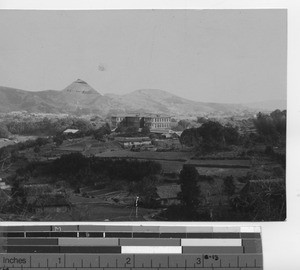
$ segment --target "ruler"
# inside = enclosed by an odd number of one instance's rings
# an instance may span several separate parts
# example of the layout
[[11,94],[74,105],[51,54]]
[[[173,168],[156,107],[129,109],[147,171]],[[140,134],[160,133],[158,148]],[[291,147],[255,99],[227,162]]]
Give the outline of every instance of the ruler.
[[167,226],[135,225],[133,226],[108,224],[110,225],[65,225],[59,226],[55,225],[39,226],[0,226],[0,270],[34,269],[53,270],[66,269],[99,269],[103,270],[110,269],[150,269],[154,270],[165,269],[195,269],[210,270],[217,269],[222,270],[226,269],[230,270],[263,269],[263,259],[260,227],[216,226]]

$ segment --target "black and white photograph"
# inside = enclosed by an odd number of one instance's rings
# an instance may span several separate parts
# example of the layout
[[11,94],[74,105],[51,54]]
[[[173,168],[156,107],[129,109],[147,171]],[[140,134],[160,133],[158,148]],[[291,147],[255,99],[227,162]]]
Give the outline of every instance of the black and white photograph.
[[0,10],[0,221],[252,221],[286,221],[286,145],[287,99],[287,9],[184,9],[149,10]]

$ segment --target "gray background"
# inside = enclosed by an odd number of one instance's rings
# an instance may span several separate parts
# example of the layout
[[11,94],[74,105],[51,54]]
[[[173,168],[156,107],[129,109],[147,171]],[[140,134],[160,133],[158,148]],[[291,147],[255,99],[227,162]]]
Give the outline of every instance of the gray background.
[[0,85],[34,91],[50,89],[61,90],[79,77],[86,81],[101,93],[126,93],[139,89],[161,89],[186,98],[200,101],[234,103],[253,102],[273,99],[286,100],[287,28],[287,10],[155,10],[87,11],[2,11],[0,13]]

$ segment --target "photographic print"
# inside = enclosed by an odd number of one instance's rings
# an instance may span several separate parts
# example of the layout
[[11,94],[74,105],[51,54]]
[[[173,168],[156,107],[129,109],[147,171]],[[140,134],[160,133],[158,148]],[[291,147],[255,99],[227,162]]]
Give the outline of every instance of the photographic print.
[[256,9],[212,10],[128,10],[42,11],[0,10],[0,220],[5,221],[282,221],[286,219],[286,181],[287,57],[287,9]]

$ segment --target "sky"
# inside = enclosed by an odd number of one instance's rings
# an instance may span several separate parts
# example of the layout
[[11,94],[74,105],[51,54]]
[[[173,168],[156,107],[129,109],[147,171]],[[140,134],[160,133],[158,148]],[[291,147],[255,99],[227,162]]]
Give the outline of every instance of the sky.
[[32,91],[38,91],[51,89],[61,90],[80,77],[101,93],[125,94],[139,89],[160,89],[188,99],[206,102],[237,103],[244,103],[268,100],[285,100],[287,79],[287,10],[153,10],[75,11],[18,11],[0,10],[0,85]]

